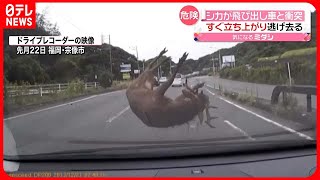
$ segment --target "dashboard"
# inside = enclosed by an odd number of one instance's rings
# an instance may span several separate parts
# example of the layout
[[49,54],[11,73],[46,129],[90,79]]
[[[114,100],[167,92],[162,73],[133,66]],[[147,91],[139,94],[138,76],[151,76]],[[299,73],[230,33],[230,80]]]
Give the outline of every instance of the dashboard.
[[114,176],[129,177],[200,177],[204,176],[211,177],[307,177],[312,175],[316,167],[316,148],[299,148],[289,150],[273,151],[245,154],[247,153],[236,153],[227,155],[203,156],[171,158],[117,160],[71,161],[26,161],[20,162],[4,161],[5,170],[12,176],[21,176],[62,177],[72,177],[85,176],[90,177],[97,176],[110,177]]

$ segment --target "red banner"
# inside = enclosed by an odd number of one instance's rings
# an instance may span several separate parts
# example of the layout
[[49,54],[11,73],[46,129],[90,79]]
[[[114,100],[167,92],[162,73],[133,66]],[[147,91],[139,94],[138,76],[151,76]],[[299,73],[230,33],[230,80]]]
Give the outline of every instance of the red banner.
[[17,1],[12,2],[7,1],[4,5],[1,10],[1,14],[5,14],[2,18],[2,25],[4,28],[25,29],[31,29],[36,27],[36,15],[35,2]]

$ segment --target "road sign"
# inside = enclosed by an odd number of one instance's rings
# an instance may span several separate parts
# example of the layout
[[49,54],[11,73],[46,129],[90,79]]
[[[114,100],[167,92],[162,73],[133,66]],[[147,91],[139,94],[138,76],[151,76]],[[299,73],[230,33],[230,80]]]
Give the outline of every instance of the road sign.
[[130,79],[130,73],[124,73],[122,74],[123,76],[124,81],[125,80]]
[[234,63],[235,61],[235,56],[233,55],[230,55],[226,56],[222,56],[222,62],[225,63]]
[[120,72],[131,72],[131,64],[121,64],[120,67]]
[[222,56],[222,67],[227,67],[225,66],[230,67],[235,67],[235,56],[233,55],[228,55],[226,56]]
[[140,72],[140,70],[135,69],[134,72],[134,74],[139,74]]

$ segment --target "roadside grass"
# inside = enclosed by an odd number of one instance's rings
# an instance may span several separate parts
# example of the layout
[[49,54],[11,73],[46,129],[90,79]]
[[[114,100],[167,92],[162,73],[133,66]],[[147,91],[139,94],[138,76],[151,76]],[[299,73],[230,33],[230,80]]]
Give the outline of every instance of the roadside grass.
[[307,48],[292,50],[287,51],[280,55],[266,57],[262,57],[258,58],[257,62],[272,61],[273,61],[285,58],[288,59],[286,58],[298,57],[312,55],[316,54],[316,47],[310,47],[312,48]]
[[304,56],[309,55],[316,54],[316,47],[311,47],[313,48],[308,48],[293,50],[287,51],[280,56],[280,58],[287,58],[299,56]]
[[299,49],[287,51],[280,55],[267,57],[261,57],[257,59],[257,62],[252,63],[250,68],[248,66],[239,64],[237,67],[232,68],[228,67],[223,68],[219,73],[220,78],[249,82],[255,83],[270,84],[276,85],[277,84],[284,84],[289,81],[288,74],[288,67],[287,62],[290,62],[291,79],[295,81],[295,84],[302,85],[316,85],[316,47],[309,48]]
[[269,57],[264,57],[258,58],[257,62],[258,60],[258,62],[269,61],[273,61],[278,60],[280,56],[273,56]]

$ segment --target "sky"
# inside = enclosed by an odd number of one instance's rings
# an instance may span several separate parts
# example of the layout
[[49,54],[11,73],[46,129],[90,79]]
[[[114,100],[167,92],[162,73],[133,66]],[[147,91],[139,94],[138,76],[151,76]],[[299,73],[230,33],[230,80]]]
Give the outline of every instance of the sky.
[[253,3],[249,4],[245,3],[36,3],[36,9],[38,13],[45,13],[48,20],[52,23],[56,23],[60,31],[62,36],[79,36],[83,35],[88,36],[99,36],[104,35],[104,41],[108,44],[110,35],[111,45],[119,47],[136,56],[136,50],[132,47],[137,47],[138,51],[139,60],[154,58],[165,47],[168,49],[167,56],[171,56],[174,62],[177,62],[184,52],[189,52],[188,58],[198,59],[198,58],[214,52],[219,49],[232,47],[238,43],[232,42],[194,42],[193,35],[197,30],[197,25],[193,26],[184,25],[179,18],[179,13],[182,7],[186,5],[194,5],[200,12],[202,9],[219,10],[238,10],[247,9],[255,10],[259,9],[274,10],[276,9],[287,10],[293,9],[314,11],[314,7],[307,3],[291,3],[287,4],[281,3]]

